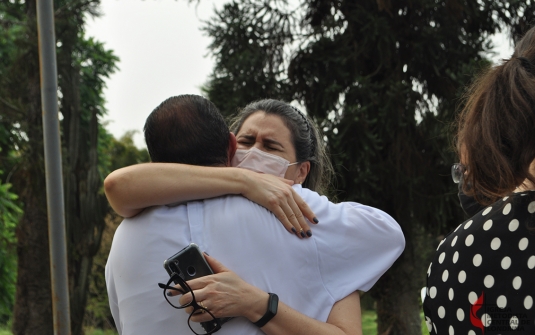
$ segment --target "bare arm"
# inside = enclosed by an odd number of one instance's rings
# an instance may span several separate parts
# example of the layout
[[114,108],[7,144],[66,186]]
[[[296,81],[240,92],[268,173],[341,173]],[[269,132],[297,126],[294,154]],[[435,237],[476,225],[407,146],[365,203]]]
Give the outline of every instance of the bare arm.
[[164,163],[146,163],[125,167],[112,172],[106,178],[104,182],[105,193],[113,209],[119,214],[125,217],[133,217],[147,207],[207,198],[230,194],[240,194],[244,186],[245,179],[243,174],[233,173],[233,168],[227,169]]
[[355,292],[334,304],[327,322],[322,322],[306,316],[280,302],[278,312],[276,316],[262,328],[263,332],[269,335],[293,334],[298,335],[304,334],[317,335],[323,334],[338,335],[362,335],[362,329],[361,320],[360,297],[359,292]]
[[[205,255],[215,273],[217,274],[187,281],[194,292],[197,301],[203,303],[209,311],[217,317],[242,316],[253,322],[258,321],[266,311],[268,299],[268,294],[260,289],[247,283],[212,257]],[[354,292],[334,305],[328,318],[327,322],[318,321],[307,316],[279,301],[278,314],[262,328],[263,332],[269,335],[281,335],[286,334],[301,335],[322,335],[326,334],[339,335],[362,335],[360,300],[359,292]],[[206,314],[193,315],[191,320],[196,322],[209,321],[210,317]],[[191,294],[186,294],[180,298],[180,302],[184,304],[191,300]],[[187,308],[186,312],[191,313],[191,308]]]
[[127,217],[135,216],[145,208],[153,206],[170,204],[215,197],[230,194],[240,194],[272,211],[289,232],[293,228],[298,231],[302,228],[305,232],[310,229],[305,218],[312,222],[316,216],[291,186],[292,182],[270,175],[257,173],[243,169],[227,167],[207,167],[168,163],[146,163],[126,167],[117,170],[108,175],[104,182],[105,193],[113,209],[120,215]]

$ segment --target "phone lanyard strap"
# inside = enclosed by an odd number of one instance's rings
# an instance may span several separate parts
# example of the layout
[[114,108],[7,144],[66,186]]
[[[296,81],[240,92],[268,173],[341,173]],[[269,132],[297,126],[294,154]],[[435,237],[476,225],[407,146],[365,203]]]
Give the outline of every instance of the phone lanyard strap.
[[204,211],[203,213],[204,205],[204,201],[191,201],[187,203],[187,211],[191,237],[191,241],[199,246],[202,251],[206,250],[206,246],[204,242],[204,235],[203,231],[204,225]]

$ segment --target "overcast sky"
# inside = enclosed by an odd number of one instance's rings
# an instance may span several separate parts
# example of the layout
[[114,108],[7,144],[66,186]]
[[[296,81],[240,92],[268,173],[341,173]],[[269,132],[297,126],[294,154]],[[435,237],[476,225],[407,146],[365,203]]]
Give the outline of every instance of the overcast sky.
[[[103,119],[108,122],[107,128],[117,139],[127,131],[137,129],[138,133],[134,136],[135,144],[139,147],[145,147],[142,135],[142,130],[146,117],[157,105],[168,97],[180,94],[200,94],[200,86],[205,83],[212,69],[214,61],[208,55],[208,46],[211,40],[201,32],[202,21],[213,17],[214,6],[221,7],[225,0],[204,0],[190,4],[185,0],[101,0],[101,17],[87,20],[86,35],[105,43],[106,48],[111,49],[120,59],[118,71],[107,80],[107,88],[104,93],[108,115]],[[511,53],[511,47],[500,37],[494,41],[498,46],[498,54],[495,59],[508,57]]]
[[202,0],[199,5],[195,3],[189,4],[184,0],[150,0],[146,1],[116,0],[101,0],[101,17],[88,20],[85,34],[105,43],[106,48],[111,49],[120,59],[118,71],[107,80],[107,88],[104,92],[108,114],[104,119],[109,122],[107,128],[115,137],[119,137],[129,130],[139,130],[134,139],[138,147],[145,147],[142,135],[142,128],[148,114],[166,98],[180,94],[200,94],[200,87],[207,79],[213,66],[213,60],[207,56],[210,40],[200,31],[201,21],[212,17],[215,3],[223,3],[221,0]]

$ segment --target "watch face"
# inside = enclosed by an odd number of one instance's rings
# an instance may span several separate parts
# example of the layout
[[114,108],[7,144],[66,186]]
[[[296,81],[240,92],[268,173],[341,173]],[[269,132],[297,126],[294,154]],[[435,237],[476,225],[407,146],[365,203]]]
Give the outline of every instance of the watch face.
[[274,314],[272,315],[274,316],[277,312],[278,308],[278,304],[279,300],[277,295],[272,293],[270,295],[268,310],[269,311]]
[[254,323],[257,327],[261,328],[262,327],[274,317],[277,313],[279,300],[277,295],[273,293],[269,293],[269,297],[267,309],[266,313],[263,315],[261,319]]

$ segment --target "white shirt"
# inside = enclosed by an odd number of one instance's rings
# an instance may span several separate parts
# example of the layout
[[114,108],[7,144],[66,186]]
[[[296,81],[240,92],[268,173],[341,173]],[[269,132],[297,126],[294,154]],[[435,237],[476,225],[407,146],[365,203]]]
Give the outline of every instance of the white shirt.
[[[173,308],[164,300],[162,289],[157,286],[158,281],[166,283],[169,277],[162,262],[192,242],[236,273],[247,282],[269,292],[276,293],[283,302],[306,315],[321,321],[326,321],[334,303],[357,290],[367,291],[392,264],[404,249],[405,241],[399,225],[387,214],[377,209],[351,202],[335,204],[314,192],[295,184],[294,189],[307,203],[319,219],[319,225],[311,225],[313,237],[301,240],[286,231],[273,214],[266,209],[240,196],[229,196],[192,202],[175,207],[158,207],[150,209],[131,219],[125,219],[116,231],[106,267],[106,280],[111,309],[119,334],[192,334],[187,325],[187,313]],[[264,334],[245,318],[235,318],[224,325],[216,334]]]

